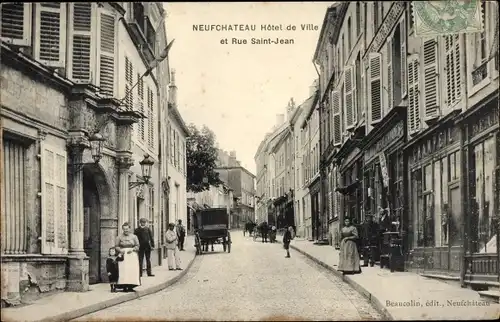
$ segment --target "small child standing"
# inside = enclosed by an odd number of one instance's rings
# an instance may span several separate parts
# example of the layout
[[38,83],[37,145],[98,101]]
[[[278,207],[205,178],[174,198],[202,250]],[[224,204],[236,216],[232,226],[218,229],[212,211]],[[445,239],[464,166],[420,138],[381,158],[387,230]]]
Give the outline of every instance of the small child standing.
[[111,290],[112,293],[116,292],[116,284],[118,281],[119,274],[118,263],[119,261],[123,261],[123,254],[118,254],[116,248],[113,247],[109,249],[109,256],[106,261],[106,267]]

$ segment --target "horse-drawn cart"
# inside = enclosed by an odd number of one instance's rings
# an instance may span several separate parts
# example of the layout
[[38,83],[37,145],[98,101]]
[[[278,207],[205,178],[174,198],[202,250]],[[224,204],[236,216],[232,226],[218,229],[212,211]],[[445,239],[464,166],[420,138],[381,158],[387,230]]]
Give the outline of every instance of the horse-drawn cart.
[[231,252],[231,240],[229,228],[229,217],[226,208],[209,208],[196,211],[196,219],[194,222],[196,233],[195,245],[197,249],[197,254],[201,254],[205,251],[208,251],[209,244],[214,252],[214,244],[222,244],[223,248],[223,251]]

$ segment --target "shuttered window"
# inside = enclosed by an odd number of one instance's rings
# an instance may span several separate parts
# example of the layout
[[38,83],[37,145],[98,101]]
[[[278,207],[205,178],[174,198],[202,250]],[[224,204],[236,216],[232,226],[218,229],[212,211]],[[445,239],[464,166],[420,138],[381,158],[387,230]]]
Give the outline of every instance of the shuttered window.
[[368,58],[369,60],[369,69],[368,73],[369,89],[369,105],[371,113],[371,123],[374,124],[382,120],[382,116],[382,58],[380,53],[370,53]]
[[125,59],[125,90],[126,96],[125,101],[127,110],[133,110],[134,97],[134,93],[132,89],[133,83],[133,78],[134,72],[132,63],[130,59],[126,56]]
[[28,248],[27,241],[27,223],[25,203],[26,197],[26,147],[17,141],[3,138],[3,169],[1,213],[1,238],[2,254],[25,254]]
[[407,94],[407,73],[406,75],[407,67],[407,49],[406,40],[407,42],[406,21],[404,17],[403,18],[400,23],[400,35],[401,51],[400,55],[401,63],[400,61],[401,77],[401,97],[404,98]]
[[388,102],[387,106],[388,110],[392,109],[394,105],[394,97],[393,76],[393,67],[392,60],[393,56],[392,39],[390,36],[387,40],[386,47],[386,52],[387,74],[387,96]]
[[29,46],[31,43],[31,25],[32,3],[27,3],[18,2],[14,3],[4,3],[1,7],[1,36],[2,40],[15,45],[24,46]]
[[344,84],[345,88],[344,95],[344,110],[346,117],[346,129],[350,129],[354,126],[355,120],[355,104],[353,95],[354,79],[354,74],[355,70],[354,70],[353,66],[346,66],[344,74]]
[[91,71],[93,53],[95,52],[95,42],[92,31],[92,18],[95,14],[93,10],[94,6],[92,3],[81,2],[83,3],[70,3],[70,17],[69,21],[71,25],[70,45],[71,55],[71,63],[70,78],[74,81],[80,83],[91,83],[93,74]]
[[461,88],[461,80],[460,73],[461,65],[460,52],[459,35],[450,35],[448,36],[444,36],[445,54],[445,66],[446,92],[445,103],[447,107],[452,107],[460,101],[462,93]]
[[36,28],[35,46],[34,47],[35,58],[45,65],[55,67],[64,67],[65,63],[66,40],[66,4],[58,2],[51,3],[45,2],[47,3],[37,3],[35,12],[36,12],[35,22]]
[[155,121],[154,114],[154,99],[153,92],[149,87],[148,89],[148,97],[147,101],[148,107],[148,146],[153,149],[155,147],[154,140],[154,119]]
[[423,94],[424,102],[423,100],[424,112],[424,120],[427,121],[433,120],[439,117],[439,98],[438,93],[439,89],[438,84],[438,66],[437,62],[438,58],[438,45],[435,39],[425,40],[423,44]]
[[341,125],[340,104],[340,92],[336,90],[332,92],[332,109],[333,137],[333,142],[336,146],[341,144],[342,136],[341,137],[342,129]]
[[101,11],[99,16],[100,20],[99,27],[99,83],[101,94],[108,96],[114,96],[115,72],[115,46],[116,48],[115,39],[115,17],[113,12]]
[[67,227],[67,172],[65,171],[67,167],[66,151],[47,144],[42,144],[41,169],[42,184],[41,188],[42,200],[42,254],[62,254],[66,253],[68,248]]
[[407,116],[408,130],[410,134],[417,132],[420,128],[420,119],[419,78],[419,60],[418,53],[409,57],[408,62],[408,111]]
[[[142,78],[140,78],[141,74],[137,74],[138,80],[138,105],[139,111],[143,116],[145,112],[144,105],[144,82]],[[138,132],[140,140],[145,141],[145,119],[141,118],[138,123]]]

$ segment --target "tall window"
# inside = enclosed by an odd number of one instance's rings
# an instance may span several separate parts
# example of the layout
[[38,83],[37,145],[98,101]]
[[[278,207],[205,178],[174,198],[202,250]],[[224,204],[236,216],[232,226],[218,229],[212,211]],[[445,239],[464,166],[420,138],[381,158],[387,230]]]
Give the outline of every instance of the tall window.
[[426,165],[423,170],[423,205],[425,218],[424,219],[424,246],[435,246],[434,243],[434,213],[433,186],[433,171],[432,164]]
[[154,187],[149,187],[149,191],[148,218],[149,223],[151,230],[153,233],[154,235],[155,230],[154,225],[154,221],[155,215],[154,217],[155,207],[154,209],[155,203],[155,194]]
[[349,16],[347,23],[348,30],[347,35],[347,49],[348,55],[351,51],[352,47],[352,30],[351,23],[351,19]]

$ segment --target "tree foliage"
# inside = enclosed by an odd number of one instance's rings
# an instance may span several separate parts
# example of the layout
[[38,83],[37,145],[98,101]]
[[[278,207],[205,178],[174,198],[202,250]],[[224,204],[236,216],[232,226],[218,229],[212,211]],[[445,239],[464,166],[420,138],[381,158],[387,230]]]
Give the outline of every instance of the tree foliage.
[[208,189],[212,186],[219,186],[222,182],[219,177],[219,173],[215,171],[218,154],[216,146],[216,138],[214,133],[205,124],[200,130],[193,124],[189,124],[188,127],[190,135],[187,139],[186,145],[187,176],[187,190],[193,192],[200,192]]

